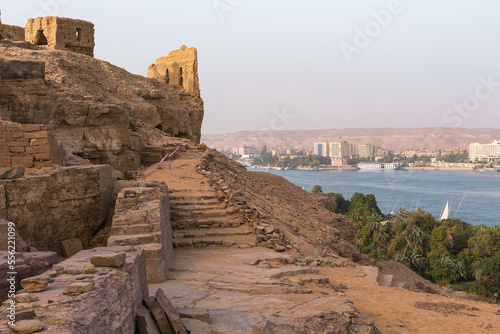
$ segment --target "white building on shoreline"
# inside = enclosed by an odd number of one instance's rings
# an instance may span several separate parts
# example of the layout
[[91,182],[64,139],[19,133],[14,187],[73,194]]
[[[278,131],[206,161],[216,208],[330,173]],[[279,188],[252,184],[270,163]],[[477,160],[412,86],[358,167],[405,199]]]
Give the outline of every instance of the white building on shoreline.
[[500,162],[500,141],[496,140],[489,144],[485,144],[473,143],[469,145],[469,161],[477,161]]

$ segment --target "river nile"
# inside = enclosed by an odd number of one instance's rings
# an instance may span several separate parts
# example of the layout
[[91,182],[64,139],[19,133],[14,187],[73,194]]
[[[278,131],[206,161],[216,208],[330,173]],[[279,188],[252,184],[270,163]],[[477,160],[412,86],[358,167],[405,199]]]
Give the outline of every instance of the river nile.
[[[414,210],[417,205],[433,215],[439,217],[447,200],[453,201],[450,213],[450,219],[454,216],[465,192],[467,193],[455,217],[474,225],[484,224],[489,226],[500,225],[500,173],[482,173],[474,172],[405,170],[391,171],[329,171],[269,170],[269,172],[283,177],[310,192],[315,185],[321,185],[324,192],[337,192],[350,199],[353,193],[374,194],[381,211],[385,214],[389,214],[399,200],[395,211],[402,207]],[[263,171],[256,169],[249,169],[253,171]]]

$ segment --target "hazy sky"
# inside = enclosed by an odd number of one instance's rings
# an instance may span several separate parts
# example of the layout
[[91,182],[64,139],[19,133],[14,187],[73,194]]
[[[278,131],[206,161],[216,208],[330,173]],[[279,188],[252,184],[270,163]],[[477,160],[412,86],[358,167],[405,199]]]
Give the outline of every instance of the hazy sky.
[[500,1],[490,0],[354,0],[145,0],[141,1],[49,0],[0,0],[3,23],[23,26],[29,17],[52,15],[76,18],[92,21],[96,29],[95,56],[138,74],[145,75],[149,64],[184,44],[198,48],[200,85],[205,105],[204,133],[222,133],[243,130],[280,129],[313,129],[367,127],[425,127],[429,126],[500,127]]

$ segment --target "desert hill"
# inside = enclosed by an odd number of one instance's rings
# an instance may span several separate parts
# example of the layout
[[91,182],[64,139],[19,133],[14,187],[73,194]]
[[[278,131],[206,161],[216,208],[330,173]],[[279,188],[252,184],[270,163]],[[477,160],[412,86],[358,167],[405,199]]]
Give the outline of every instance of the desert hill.
[[229,150],[236,146],[255,146],[265,145],[269,148],[284,149],[313,149],[313,142],[335,141],[344,140],[361,144],[367,143],[390,150],[417,150],[454,149],[458,147],[462,149],[468,149],[469,144],[474,142],[487,143],[500,139],[500,129],[482,129],[448,128],[385,128],[302,130],[264,131],[245,131],[223,134],[202,134],[202,140],[207,146],[216,148],[220,150]]

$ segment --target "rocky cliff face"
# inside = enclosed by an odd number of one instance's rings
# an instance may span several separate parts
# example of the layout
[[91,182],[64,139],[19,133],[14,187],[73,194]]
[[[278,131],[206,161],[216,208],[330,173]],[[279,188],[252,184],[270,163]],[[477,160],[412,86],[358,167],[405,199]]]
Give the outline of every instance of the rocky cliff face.
[[129,122],[134,119],[142,121],[147,126],[160,129],[172,136],[188,139],[199,143],[203,116],[203,101],[179,87],[164,84],[154,80],[131,74],[106,62],[73,52],[53,50],[24,43],[1,41],[0,52],[5,58],[0,60],[0,74],[3,79],[0,84],[0,119],[26,124],[45,124],[55,134],[55,138],[62,143],[67,152],[89,160],[93,163],[106,163],[124,172],[137,168],[141,163],[141,144],[139,139],[133,136],[133,132],[129,127]]

